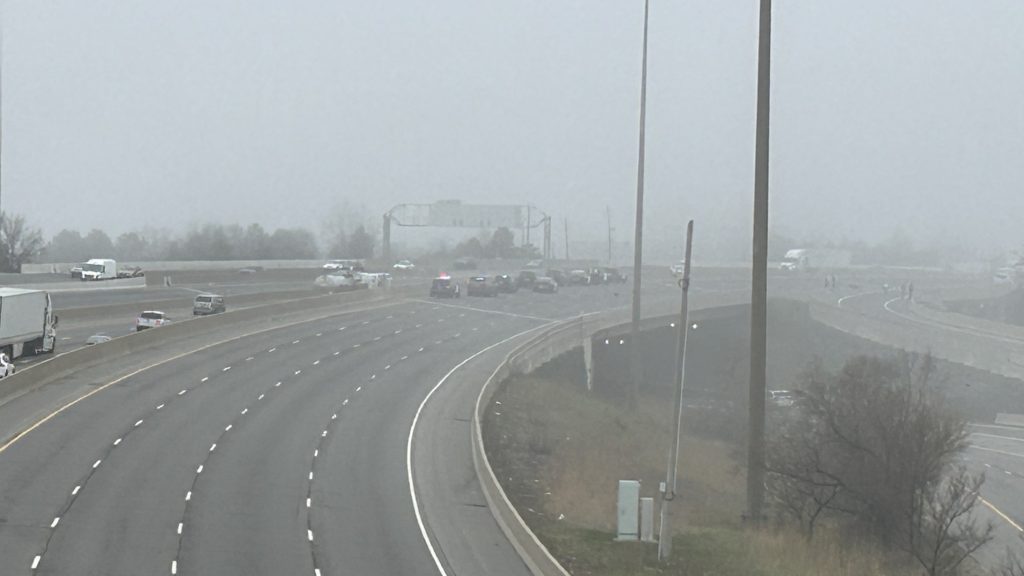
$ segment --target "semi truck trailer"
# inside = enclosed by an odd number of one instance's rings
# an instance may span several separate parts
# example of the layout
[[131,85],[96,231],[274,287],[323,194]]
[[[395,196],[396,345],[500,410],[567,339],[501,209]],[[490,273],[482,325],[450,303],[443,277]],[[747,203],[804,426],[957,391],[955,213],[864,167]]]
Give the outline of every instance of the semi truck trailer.
[[12,288],[0,288],[0,353],[5,353],[12,359],[27,355],[55,352],[56,330],[58,319],[54,313],[49,293],[43,291]]

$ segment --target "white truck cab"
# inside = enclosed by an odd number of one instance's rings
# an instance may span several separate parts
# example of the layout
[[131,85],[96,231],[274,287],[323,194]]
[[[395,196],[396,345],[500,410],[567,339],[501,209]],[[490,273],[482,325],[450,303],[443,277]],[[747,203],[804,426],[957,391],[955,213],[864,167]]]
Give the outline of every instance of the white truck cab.
[[117,278],[117,265],[115,260],[111,259],[91,259],[82,264],[81,280],[96,280],[113,279]]

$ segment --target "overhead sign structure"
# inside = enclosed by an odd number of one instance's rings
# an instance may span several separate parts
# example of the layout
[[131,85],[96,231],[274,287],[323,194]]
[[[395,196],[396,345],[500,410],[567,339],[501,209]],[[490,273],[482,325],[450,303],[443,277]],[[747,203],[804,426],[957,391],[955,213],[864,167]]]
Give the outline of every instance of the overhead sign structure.
[[402,226],[476,228],[494,229],[504,227],[515,230],[523,228],[527,223],[527,207],[520,205],[490,205],[464,204],[456,200],[450,200],[429,204],[402,204],[395,207],[388,213],[395,224]]
[[525,205],[497,205],[465,204],[457,200],[447,200],[428,204],[399,204],[383,215],[383,246],[385,259],[390,261],[390,231],[392,224],[405,227],[435,227],[489,229],[505,228],[525,231],[525,238],[529,238],[529,229],[541,225],[545,227],[543,255],[550,258],[550,218],[542,212],[533,207]]

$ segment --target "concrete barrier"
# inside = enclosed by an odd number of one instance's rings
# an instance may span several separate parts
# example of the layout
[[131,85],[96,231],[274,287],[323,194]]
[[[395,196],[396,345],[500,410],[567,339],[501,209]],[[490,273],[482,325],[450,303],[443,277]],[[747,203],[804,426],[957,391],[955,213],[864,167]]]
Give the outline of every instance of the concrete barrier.
[[77,370],[105,361],[124,357],[138,352],[162,347],[168,349],[182,342],[201,340],[203,336],[225,328],[237,328],[242,335],[291,323],[344,313],[347,309],[366,304],[399,301],[405,297],[421,294],[424,289],[421,285],[387,290],[367,290],[337,294],[307,297],[222,313],[115,338],[99,345],[86,347],[59,354],[49,359],[23,368],[15,374],[0,381],[0,404]]
[[595,331],[623,322],[628,315],[626,310],[617,310],[609,313],[589,315],[562,322],[542,332],[510,352],[498,366],[485,383],[477,399],[471,429],[473,459],[475,471],[489,508],[502,531],[534,576],[568,576],[568,572],[564,569],[532,531],[509,500],[489,463],[482,435],[482,416],[500,385],[513,375],[528,373],[561,354],[581,344],[584,338],[590,338]]

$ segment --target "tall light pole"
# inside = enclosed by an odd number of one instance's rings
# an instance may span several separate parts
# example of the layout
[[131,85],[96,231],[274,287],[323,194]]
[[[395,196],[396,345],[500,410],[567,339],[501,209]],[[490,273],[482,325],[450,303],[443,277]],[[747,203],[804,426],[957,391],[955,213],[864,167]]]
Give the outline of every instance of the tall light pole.
[[608,251],[607,255],[608,265],[611,266],[613,262],[613,252],[612,243],[613,245],[612,236],[613,230],[611,220],[610,207],[606,205],[607,227],[607,231]]
[[675,380],[675,416],[673,440],[666,478],[666,487],[662,497],[658,553],[659,560],[665,560],[671,555],[672,539],[672,505],[676,495],[677,485],[677,473],[683,403],[682,397],[685,380],[687,333],[689,329],[688,314],[688,292],[689,288],[693,229],[693,220],[689,220],[687,227],[683,276],[680,285],[682,289],[680,315],[677,336],[677,345],[674,376]]
[[764,497],[766,372],[767,308],[768,205],[769,200],[770,55],[771,45],[771,0],[760,0],[757,77],[755,152],[753,247],[751,302],[748,457],[747,476],[747,513],[752,522],[760,522]]
[[630,407],[635,409],[638,402],[640,385],[643,375],[643,371],[639,339],[641,312],[641,290],[642,248],[645,148],[646,90],[647,70],[649,1],[645,0],[644,7],[642,62],[640,105],[638,163],[635,222],[632,312],[630,339],[630,364],[631,386],[629,401]]

